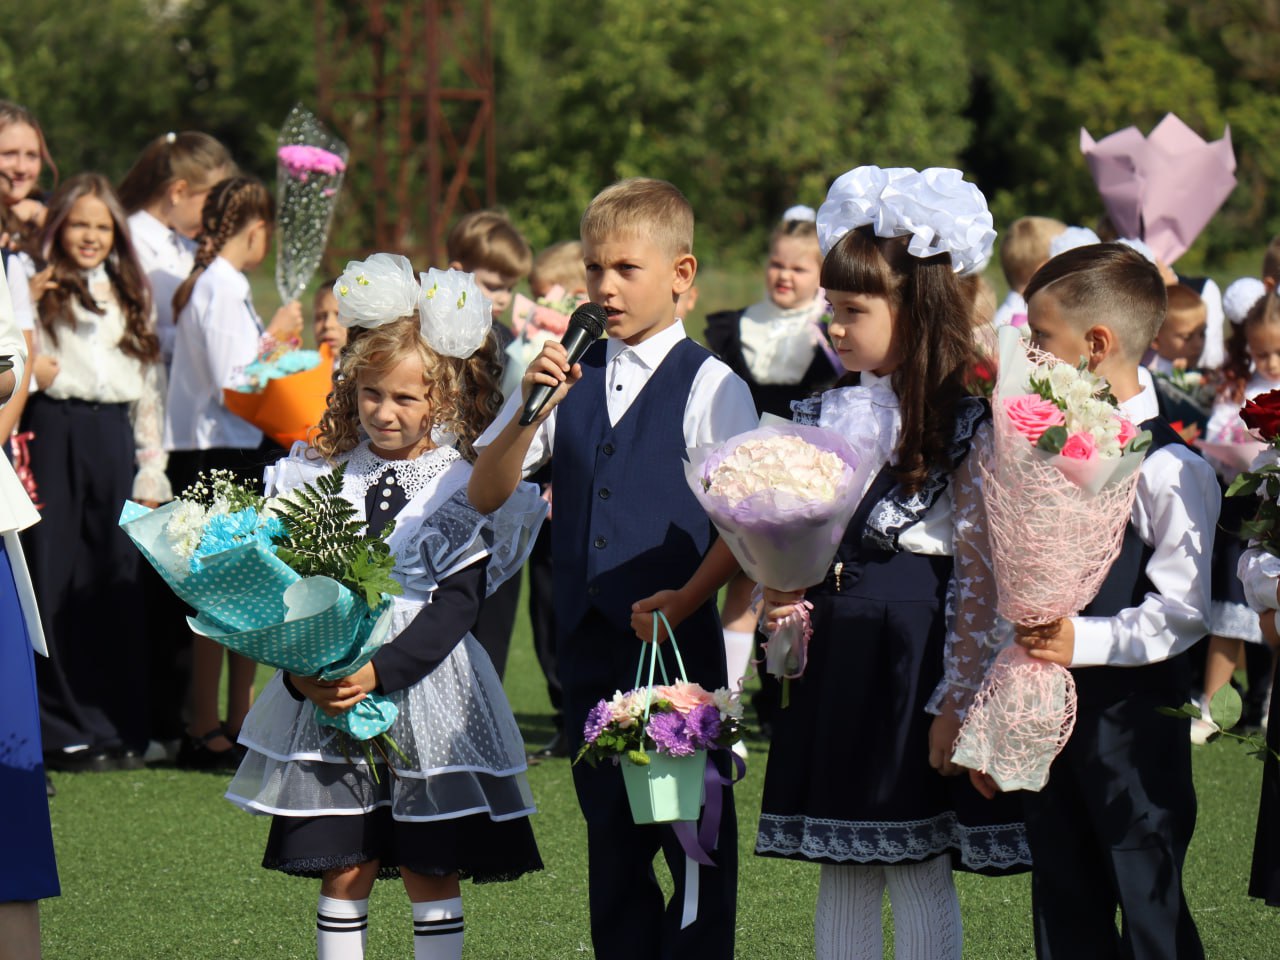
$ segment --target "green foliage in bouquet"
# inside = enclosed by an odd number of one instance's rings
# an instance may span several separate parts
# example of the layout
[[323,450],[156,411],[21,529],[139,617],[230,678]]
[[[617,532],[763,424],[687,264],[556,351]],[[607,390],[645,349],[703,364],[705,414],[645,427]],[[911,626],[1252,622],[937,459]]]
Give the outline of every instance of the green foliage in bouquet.
[[372,608],[380,604],[382,595],[401,595],[402,588],[392,575],[395,563],[385,539],[390,527],[377,537],[368,536],[355,508],[340,495],[346,466],[342,464],[331,472],[277,500],[273,506],[288,534],[277,546],[277,557],[301,575],[329,577],[348,587]]
[[1176,718],[1209,719],[1219,728],[1209,737],[1210,741],[1223,737],[1238,741],[1248,748],[1248,754],[1260,760],[1265,760],[1269,754],[1280,761],[1280,753],[1270,750],[1263,737],[1255,734],[1241,734],[1233,732],[1243,714],[1243,704],[1239,693],[1229,682],[1215,694],[1209,705],[1209,716],[1206,718],[1198,705],[1188,702],[1177,708],[1159,706],[1158,713]]
[[1231,483],[1226,492],[1226,497],[1259,497],[1260,501],[1253,518],[1241,524],[1238,534],[1242,539],[1256,541],[1257,545],[1273,555],[1280,556],[1280,481],[1280,463],[1271,463],[1257,470],[1243,472]]

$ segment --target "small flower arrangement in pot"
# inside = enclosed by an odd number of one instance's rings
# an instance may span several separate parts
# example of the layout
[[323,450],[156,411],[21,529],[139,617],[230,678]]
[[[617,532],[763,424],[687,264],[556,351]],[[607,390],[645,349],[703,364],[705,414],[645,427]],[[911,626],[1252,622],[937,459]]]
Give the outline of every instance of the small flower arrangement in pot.
[[681,678],[670,684],[663,667],[663,684],[653,684],[658,644],[649,645],[650,683],[641,687],[638,668],[636,687],[625,693],[618,690],[610,700],[600,700],[590,712],[584,727],[584,742],[574,762],[585,761],[594,766],[604,760],[620,764],[636,824],[697,820],[703,801],[703,788],[707,750],[727,749],[742,738],[740,694],[722,687],[712,692]]

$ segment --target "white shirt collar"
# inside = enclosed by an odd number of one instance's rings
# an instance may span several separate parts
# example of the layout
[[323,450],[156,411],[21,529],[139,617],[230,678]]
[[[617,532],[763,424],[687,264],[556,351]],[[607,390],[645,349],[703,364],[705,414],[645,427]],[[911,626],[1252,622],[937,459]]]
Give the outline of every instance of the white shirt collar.
[[226,286],[230,294],[242,299],[248,299],[250,291],[250,285],[246,276],[223,257],[218,255],[204,272],[217,282]]
[[606,349],[606,364],[612,363],[616,359],[628,351],[640,363],[651,371],[659,366],[666,356],[686,335],[682,319],[678,318],[671,326],[655,334],[639,344],[632,346],[614,338],[609,338]]
[[148,248],[154,251],[158,251],[170,244],[171,229],[165,225],[146,210],[139,210],[129,217],[128,222],[134,243],[142,242]]
[[1139,377],[1142,388],[1140,392],[1129,399],[1119,404],[1119,409],[1135,426],[1159,415],[1159,406],[1156,391],[1153,385]]

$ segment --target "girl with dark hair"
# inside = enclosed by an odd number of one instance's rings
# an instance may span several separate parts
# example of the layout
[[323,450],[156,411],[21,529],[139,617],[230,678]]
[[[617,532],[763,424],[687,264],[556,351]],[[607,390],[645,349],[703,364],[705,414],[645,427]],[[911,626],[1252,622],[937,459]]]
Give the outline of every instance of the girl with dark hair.
[[175,332],[172,300],[178,286],[189,276],[194,266],[195,238],[200,230],[204,202],[214,185],[235,173],[235,166],[226,147],[210,135],[194,131],[164,134],[149,142],[120,183],[119,192],[129,220],[140,262],[151,284],[156,306],[157,330],[166,364],[171,364]]
[[960,723],[982,676],[981,665],[998,644],[975,449],[990,419],[986,400],[966,395],[966,379],[975,361],[971,303],[956,278],[986,261],[995,235],[983,195],[955,170],[885,170],[862,166],[837,179],[817,217],[818,234],[826,254],[820,279],[833,309],[828,332],[848,375],[832,391],[793,405],[794,419],[848,435],[874,460],[869,482],[826,579],[807,590],[787,593],[765,587],[768,620],[788,616],[802,599],[812,603],[812,635],[806,672],[791,683],[790,705],[778,714],[765,782],[756,853],[822,864],[814,936],[819,958],[880,958],[882,896],[890,894],[897,957],[960,960],[961,918],[951,874],[953,866],[987,873],[1023,869],[1030,863],[1018,802],[984,802],[950,758]]
[[[229,470],[251,485],[260,485],[265,457],[258,451],[264,442],[263,433],[225,408],[222,392],[259,353],[264,336],[280,343],[295,340],[302,326],[301,306],[295,301],[279,309],[265,330],[252,306],[249,281],[242,272],[259,266],[268,252],[275,215],[274,201],[266,187],[253,178],[235,177],[216,184],[204,203],[193,270],[175,293],[173,302],[176,330],[164,432],[174,490],[181,493],[202,471]],[[192,768],[232,768],[237,761],[232,743],[250,706],[255,663],[237,654],[226,653],[230,667],[226,721],[219,719],[218,694],[224,650],[208,638],[192,636],[191,722],[177,758],[180,766]]]
[[138,556],[116,524],[124,498],[154,503],[170,498],[161,439],[163,382],[149,290],[133,250],[123,210],[107,178],[88,172],[65,181],[51,199],[38,255],[47,266],[49,282],[38,303],[33,381],[40,388],[28,398],[21,428],[32,433],[29,461],[44,504],[44,521],[26,534],[32,576],[52,656],[38,665],[46,763],[51,769],[92,769],[140,765],[147,738],[145,698],[138,685],[142,639]]

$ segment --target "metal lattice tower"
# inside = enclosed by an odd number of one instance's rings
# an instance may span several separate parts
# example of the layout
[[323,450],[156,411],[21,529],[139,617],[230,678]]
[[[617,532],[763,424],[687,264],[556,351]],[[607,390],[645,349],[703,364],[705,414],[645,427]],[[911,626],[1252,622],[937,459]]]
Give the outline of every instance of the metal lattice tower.
[[339,227],[337,239],[343,253],[363,254],[374,249],[422,257],[422,264],[444,265],[444,237],[450,224],[461,212],[495,204],[496,184],[491,0],[315,0],[314,19],[320,111],[350,145],[352,167],[344,209],[357,220],[354,229]]

